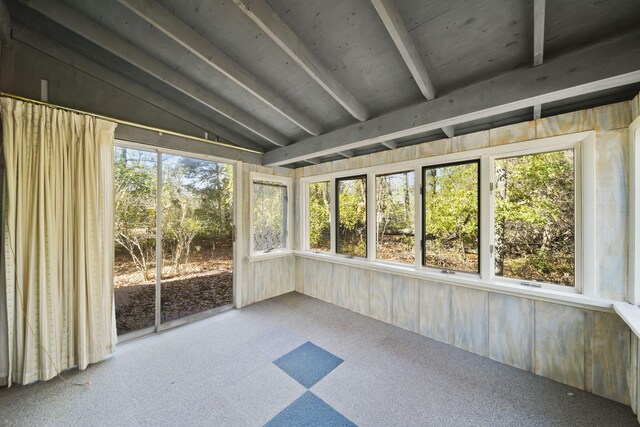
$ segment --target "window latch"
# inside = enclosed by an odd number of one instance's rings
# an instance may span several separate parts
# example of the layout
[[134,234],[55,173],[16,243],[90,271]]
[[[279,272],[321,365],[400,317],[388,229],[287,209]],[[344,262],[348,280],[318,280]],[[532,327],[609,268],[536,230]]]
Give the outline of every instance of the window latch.
[[441,273],[444,274],[456,274],[456,272],[451,270],[445,269],[441,270]]
[[265,250],[264,249],[264,253],[270,253],[273,249],[273,247],[269,248]]
[[522,282],[519,284],[523,286],[532,287],[541,288],[541,285],[536,283],[526,282]]
[[352,259],[355,258],[351,255],[348,255],[347,254],[346,259]]

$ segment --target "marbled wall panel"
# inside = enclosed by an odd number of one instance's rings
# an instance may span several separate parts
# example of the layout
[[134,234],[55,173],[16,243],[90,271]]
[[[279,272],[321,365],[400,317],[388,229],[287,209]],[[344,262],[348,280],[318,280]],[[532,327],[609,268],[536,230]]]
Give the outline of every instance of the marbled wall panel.
[[275,292],[274,296],[290,292],[294,290],[294,276],[295,268],[294,261],[295,257],[293,255],[289,256],[283,257],[273,259],[272,279],[275,286],[274,288]]
[[627,366],[627,377],[629,388],[629,393],[630,405],[635,414],[637,413],[638,405],[638,377],[639,373],[638,368],[638,338],[634,333],[630,333],[630,362]]
[[296,257],[293,257],[295,260],[295,284],[294,288],[296,292],[304,293],[304,265],[305,259],[302,257]]
[[369,297],[370,292],[369,287],[370,283],[369,278],[369,270],[354,267],[350,267],[349,300],[350,310],[368,316],[370,304]]
[[631,114],[630,103],[627,101],[593,108],[594,120],[594,129],[602,131],[616,129],[627,128],[631,122]]
[[314,260],[306,258],[304,262],[304,273],[303,271],[304,279],[304,294],[312,297],[316,298],[316,277],[317,279],[316,271],[316,267],[318,263]]
[[451,342],[454,346],[485,356],[488,354],[488,292],[456,286],[451,286]]
[[332,263],[322,262],[318,262],[316,265],[316,297],[321,300],[326,302],[333,303],[333,292],[334,283],[332,279]]
[[623,320],[617,314],[595,312],[593,336],[593,380],[592,393],[626,404],[630,404],[629,387],[629,382],[627,377],[626,368],[630,363],[631,346],[631,332]]
[[628,130],[624,129],[596,133],[596,240],[597,244],[596,287],[596,295],[605,298],[624,300],[627,292],[628,236],[627,226],[628,216]]
[[585,333],[591,333],[585,330],[585,311],[577,308],[539,301],[535,301],[535,331],[534,372],[539,375],[550,378],[562,383],[579,388],[584,390]]
[[370,154],[370,165],[373,166],[382,165],[392,163],[393,158],[391,154],[393,150],[389,150],[385,151],[382,151]]
[[392,163],[411,160],[415,159],[417,155],[417,148],[416,144],[411,146],[403,147],[395,149],[390,151],[392,158]]
[[536,126],[535,121],[529,121],[497,128],[490,129],[490,146],[495,146],[530,140],[536,139]]
[[272,260],[263,260],[254,262],[255,299],[256,302],[269,298],[271,295],[271,287],[273,286],[271,274],[272,266]]
[[631,117],[632,121],[636,119],[636,118],[640,116],[640,95],[636,95],[631,101],[631,107],[630,105],[631,112]]
[[449,154],[451,153],[451,139],[447,138],[448,139],[443,139],[424,143],[417,146],[417,158],[424,158],[442,155]]
[[370,271],[370,316],[376,319],[389,323],[392,321],[392,274],[374,271]]
[[430,338],[446,343],[450,343],[450,312],[451,302],[449,285],[425,281],[421,281],[420,284],[419,333]]
[[534,306],[533,300],[500,294],[489,293],[489,357],[494,360],[529,371],[533,371],[533,340]]
[[242,307],[255,303],[255,283],[254,270],[255,272],[254,263],[244,261],[244,265],[243,269],[244,273],[239,291],[241,294],[241,303]]
[[417,279],[410,278],[402,276],[393,275],[392,318],[392,323],[397,326],[417,333],[419,329],[419,320],[418,316],[419,306],[419,289]]
[[489,147],[489,130],[485,131],[482,131],[460,136],[456,136],[451,139],[451,152],[457,152],[473,150]]
[[594,129],[593,109],[587,109],[536,120],[536,138],[543,138],[566,134],[574,133]]
[[343,308],[348,309],[350,308],[349,300],[350,292],[350,276],[349,267],[341,264],[334,264],[332,269],[333,295],[333,303]]

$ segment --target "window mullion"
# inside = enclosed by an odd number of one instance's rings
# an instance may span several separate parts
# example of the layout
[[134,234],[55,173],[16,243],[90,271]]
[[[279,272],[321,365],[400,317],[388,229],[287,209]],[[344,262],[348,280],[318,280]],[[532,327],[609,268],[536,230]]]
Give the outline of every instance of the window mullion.
[[337,201],[336,194],[337,196],[336,185],[336,179],[334,178],[330,180],[330,186],[329,190],[330,198],[330,254],[334,255],[337,253],[336,248],[337,224]]
[[371,172],[366,175],[366,195],[367,199],[366,203],[367,213],[366,211],[367,223],[367,259],[373,262],[376,258],[377,241],[376,198],[376,186],[375,175]]
[[480,180],[479,184],[480,188],[479,200],[480,218],[479,236],[480,244],[479,254],[480,256],[480,278],[483,280],[490,280],[493,276],[493,266],[494,262],[493,258],[494,254],[490,249],[495,243],[494,224],[493,194],[491,190],[491,186],[494,180],[493,173],[493,158],[486,155],[481,157],[480,162]]
[[422,167],[418,166],[414,170],[414,233],[415,268],[418,269],[422,268],[422,259],[423,259],[421,243],[424,234],[423,225],[422,214],[424,203],[421,190],[423,184]]
[[158,333],[161,321],[161,294],[162,266],[163,265],[162,258],[163,255],[162,250],[162,203],[163,181],[163,155],[157,150],[157,172],[156,195],[156,269],[155,292],[155,329]]

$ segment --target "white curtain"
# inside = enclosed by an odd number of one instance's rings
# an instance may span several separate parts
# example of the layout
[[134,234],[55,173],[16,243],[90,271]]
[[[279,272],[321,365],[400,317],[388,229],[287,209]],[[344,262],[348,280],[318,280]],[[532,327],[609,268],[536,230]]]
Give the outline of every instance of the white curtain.
[[117,338],[112,287],[113,261],[113,153],[115,124],[93,117],[2,97],[1,110],[4,164],[2,273],[0,288],[4,296],[0,297],[0,328],[5,327],[4,334],[0,333],[0,381],[9,385],[50,379],[60,371],[77,365],[81,370],[114,352]]

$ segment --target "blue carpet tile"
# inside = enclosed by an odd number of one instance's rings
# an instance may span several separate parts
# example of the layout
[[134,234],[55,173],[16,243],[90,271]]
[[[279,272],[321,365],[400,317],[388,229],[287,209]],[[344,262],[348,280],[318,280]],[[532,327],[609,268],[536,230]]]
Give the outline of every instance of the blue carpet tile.
[[310,342],[309,341],[276,360],[273,363],[306,388],[310,388],[341,364],[343,360]]
[[312,393],[308,391],[282,411],[266,424],[265,427],[288,426],[357,426]]

